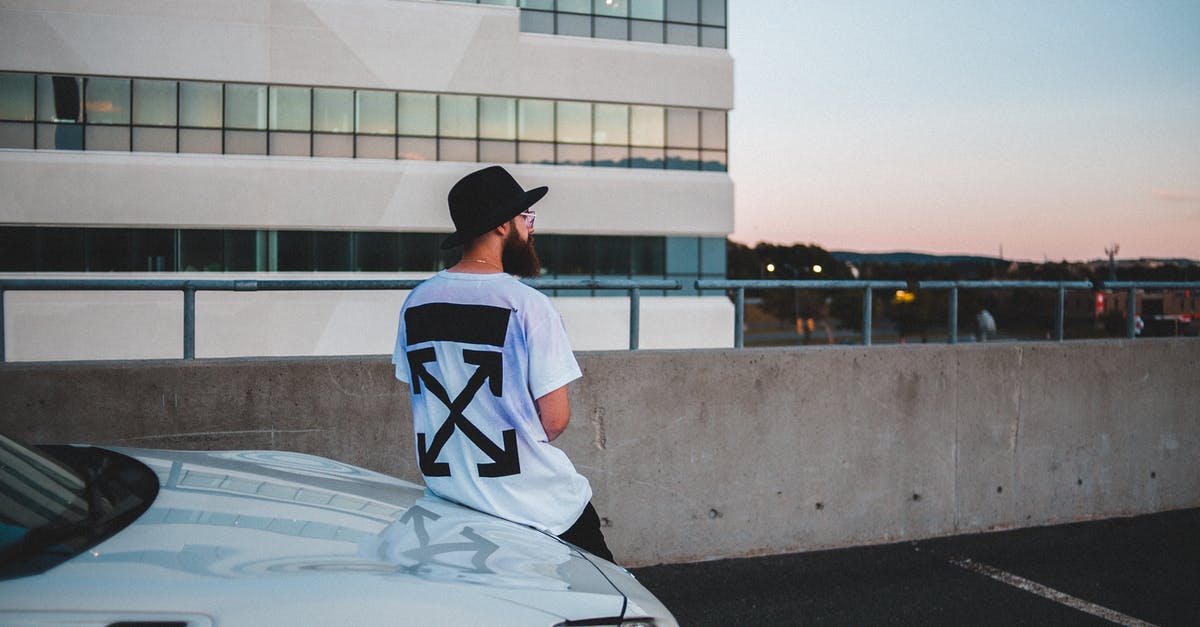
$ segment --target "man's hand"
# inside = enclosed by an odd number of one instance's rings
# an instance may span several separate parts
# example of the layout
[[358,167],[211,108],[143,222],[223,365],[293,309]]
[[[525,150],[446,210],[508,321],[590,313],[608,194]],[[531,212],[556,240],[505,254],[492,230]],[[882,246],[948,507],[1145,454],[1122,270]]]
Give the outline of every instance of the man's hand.
[[567,428],[570,418],[570,409],[567,391],[567,386],[563,386],[535,400],[540,421],[547,435],[549,442],[554,440]]

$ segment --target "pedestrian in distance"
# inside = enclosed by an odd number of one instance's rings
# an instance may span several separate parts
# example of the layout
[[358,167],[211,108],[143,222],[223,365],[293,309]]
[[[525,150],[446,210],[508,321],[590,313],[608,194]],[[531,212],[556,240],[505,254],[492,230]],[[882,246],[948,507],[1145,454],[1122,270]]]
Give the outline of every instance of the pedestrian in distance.
[[566,385],[582,376],[569,343],[562,318],[546,296],[517,279],[540,274],[540,262],[533,244],[536,213],[531,207],[549,191],[546,186],[526,190],[500,165],[468,173],[448,191],[449,210],[456,231],[443,242],[442,249],[463,246],[461,261],[415,287],[402,307],[392,360],[397,378],[410,386],[417,459],[427,487],[438,496],[487,513],[548,532],[605,559],[613,560],[603,536],[588,480],[577,471],[565,453],[551,443],[567,428],[571,414]]

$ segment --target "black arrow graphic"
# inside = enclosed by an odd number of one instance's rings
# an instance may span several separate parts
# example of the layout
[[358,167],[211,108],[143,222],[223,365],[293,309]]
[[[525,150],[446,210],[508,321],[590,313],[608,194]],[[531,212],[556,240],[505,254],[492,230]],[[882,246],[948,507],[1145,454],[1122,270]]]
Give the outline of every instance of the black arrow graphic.
[[435,461],[455,430],[459,430],[493,462],[477,464],[479,477],[500,477],[518,474],[520,470],[515,428],[502,431],[503,446],[498,446],[464,416],[464,412],[486,381],[493,396],[501,398],[503,390],[503,376],[502,353],[491,351],[463,350],[463,362],[478,366],[459,395],[452,402],[442,384],[426,369],[425,364],[437,360],[433,347],[409,352],[407,356],[413,376],[413,394],[420,394],[422,384],[451,411],[427,445],[425,433],[417,433],[418,459],[422,473],[426,476],[451,476],[450,464]]

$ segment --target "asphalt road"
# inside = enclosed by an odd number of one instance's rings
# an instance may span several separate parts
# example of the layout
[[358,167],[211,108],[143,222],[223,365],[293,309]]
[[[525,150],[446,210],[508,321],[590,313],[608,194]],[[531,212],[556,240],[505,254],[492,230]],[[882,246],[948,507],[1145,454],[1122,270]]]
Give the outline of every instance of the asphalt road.
[[1200,508],[1152,515],[868,547],[634,569],[635,576],[670,608],[682,625],[1108,625],[1200,625]]

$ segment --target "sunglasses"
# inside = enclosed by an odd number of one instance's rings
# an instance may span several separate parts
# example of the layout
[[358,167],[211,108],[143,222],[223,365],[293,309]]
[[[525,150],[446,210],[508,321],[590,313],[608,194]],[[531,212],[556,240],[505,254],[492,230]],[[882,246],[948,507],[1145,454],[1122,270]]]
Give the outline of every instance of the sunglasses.
[[533,229],[537,215],[535,210],[530,209],[518,215],[524,217],[526,224],[528,229]]

